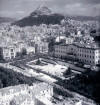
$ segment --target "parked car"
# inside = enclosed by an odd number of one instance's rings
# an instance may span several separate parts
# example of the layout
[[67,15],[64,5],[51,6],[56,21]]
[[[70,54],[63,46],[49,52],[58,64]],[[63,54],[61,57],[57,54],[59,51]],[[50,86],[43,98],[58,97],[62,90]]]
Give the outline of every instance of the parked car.
[[85,64],[84,67],[85,68],[90,69],[91,67],[91,65],[89,65]]
[[78,62],[74,62],[75,65],[79,63]]
[[96,71],[98,71],[99,67],[95,66],[93,66],[92,65],[91,70]]
[[85,65],[82,63],[78,63],[78,61],[75,65],[79,67],[83,67]]
[[71,61],[66,61],[70,64],[73,64],[73,62]]

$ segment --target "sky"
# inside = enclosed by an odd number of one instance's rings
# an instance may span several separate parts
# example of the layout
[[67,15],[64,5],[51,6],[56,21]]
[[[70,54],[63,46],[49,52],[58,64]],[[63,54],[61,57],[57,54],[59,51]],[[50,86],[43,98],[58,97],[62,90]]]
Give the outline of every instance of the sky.
[[26,16],[27,16],[37,8],[42,5],[46,6],[52,10],[53,12],[58,13],[66,14],[71,15],[75,15],[90,16],[95,16],[100,15],[100,0],[0,0],[0,16],[5,17],[10,17],[18,19],[20,19]]

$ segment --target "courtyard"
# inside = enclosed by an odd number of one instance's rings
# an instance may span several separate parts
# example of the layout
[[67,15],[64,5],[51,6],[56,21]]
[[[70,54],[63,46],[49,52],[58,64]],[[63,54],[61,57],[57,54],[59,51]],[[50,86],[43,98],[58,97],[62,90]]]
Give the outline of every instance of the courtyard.
[[[63,74],[67,69],[68,71],[68,67],[67,66],[63,66],[58,64],[54,61],[46,59],[40,58],[41,59],[36,59],[27,63],[26,65],[27,65],[35,69],[40,70],[52,75],[62,78],[64,78],[63,75]],[[39,64],[36,63],[39,62]]]

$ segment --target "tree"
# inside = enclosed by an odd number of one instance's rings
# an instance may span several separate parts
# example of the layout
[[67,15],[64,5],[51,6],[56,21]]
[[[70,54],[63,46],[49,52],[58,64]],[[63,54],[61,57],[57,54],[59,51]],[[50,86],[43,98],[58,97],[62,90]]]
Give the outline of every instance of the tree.
[[85,34],[84,30],[82,30],[81,33],[83,36]]
[[64,75],[66,78],[66,76],[71,74],[71,70],[70,67],[65,71]]
[[93,86],[94,86],[94,90],[93,95],[95,97],[96,103],[97,101],[100,105],[100,70],[99,70],[94,77],[94,81],[95,79]]
[[0,56],[0,60],[3,60],[3,56],[1,54]]
[[36,61],[36,65],[42,64],[41,63],[41,61],[39,59]]
[[22,56],[27,55],[27,50],[24,48],[23,47],[21,54]]
[[15,100],[14,99],[10,101],[10,105],[17,105]]
[[51,54],[53,54],[55,49],[54,48],[55,42],[55,38],[51,37],[53,38],[51,38],[47,41],[49,41],[49,46],[48,44],[49,50],[49,54],[53,53]]
[[1,79],[0,82],[0,88],[3,88],[3,85]]
[[16,57],[20,57],[21,55],[20,51],[19,53],[18,51],[16,54]]

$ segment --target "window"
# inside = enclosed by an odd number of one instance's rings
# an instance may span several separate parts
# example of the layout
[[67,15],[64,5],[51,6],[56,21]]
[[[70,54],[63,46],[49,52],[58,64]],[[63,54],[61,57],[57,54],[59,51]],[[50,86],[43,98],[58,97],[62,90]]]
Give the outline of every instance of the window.
[[98,58],[98,56],[95,57]]
[[10,54],[6,53],[6,57],[7,56]]
[[11,55],[14,55],[14,53],[11,53]]
[[13,57],[15,56],[11,56],[11,59],[15,58]]
[[11,49],[11,52],[13,52],[13,49]]
[[96,64],[98,64],[98,61],[96,61]]

